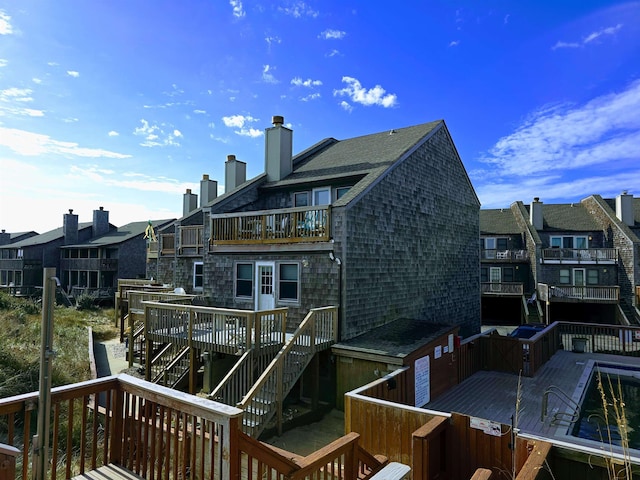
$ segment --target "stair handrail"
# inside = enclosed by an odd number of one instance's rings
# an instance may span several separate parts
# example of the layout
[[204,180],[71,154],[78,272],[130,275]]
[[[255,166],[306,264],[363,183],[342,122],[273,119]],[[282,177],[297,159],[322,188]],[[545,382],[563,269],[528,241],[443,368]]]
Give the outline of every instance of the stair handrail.
[[[170,372],[176,368],[184,358],[184,357],[189,355],[189,347],[182,347],[174,356],[166,366],[151,380],[153,383],[157,383],[160,378],[165,377]],[[164,348],[162,352],[166,353],[168,349]],[[173,345],[169,344],[169,351]],[[165,386],[168,386],[165,381]]]
[[[316,352],[317,340],[316,336],[318,332],[316,328],[315,321],[321,312],[332,311],[332,321],[330,327],[330,332],[326,332],[325,329],[320,329],[322,333],[330,335],[330,342],[337,342],[337,306],[311,309],[295,331],[291,338],[287,340],[282,348],[260,376],[253,386],[236,406],[246,411],[250,403],[258,394],[272,377],[275,377],[275,382],[277,386],[278,396],[277,400],[278,408],[281,408],[283,397],[289,392],[284,392],[282,374],[282,368],[286,358],[287,354],[291,352],[296,345],[298,340],[305,334],[309,333],[310,352],[311,356]],[[324,341],[321,345],[325,346],[327,338],[322,337]],[[274,413],[270,411],[270,416]],[[324,319],[324,316],[319,319]]]
[[241,398],[234,399],[232,395],[227,394],[229,387],[234,385],[235,379],[240,377],[244,372],[243,368],[249,364],[251,367],[254,349],[252,348],[244,352],[244,353],[231,369],[223,378],[216,387],[207,397],[211,400],[217,401],[234,407],[241,399]]
[[563,415],[570,415],[571,419],[569,423],[575,422],[580,416],[580,412],[581,410],[580,405],[561,389],[554,385],[550,385],[543,393],[541,416],[541,420],[543,423],[547,415],[548,405],[548,397],[552,394],[561,400],[564,404],[573,409],[573,413],[569,414],[568,412],[557,412],[554,416],[555,419],[558,414]]

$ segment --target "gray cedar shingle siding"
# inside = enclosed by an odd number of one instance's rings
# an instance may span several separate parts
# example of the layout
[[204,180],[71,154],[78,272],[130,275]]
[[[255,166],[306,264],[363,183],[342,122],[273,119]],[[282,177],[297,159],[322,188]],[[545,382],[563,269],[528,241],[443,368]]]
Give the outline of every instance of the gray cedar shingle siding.
[[479,204],[445,127],[441,128],[408,158],[401,162],[347,209],[345,222],[346,250],[343,260],[345,267],[346,301],[341,338],[345,340],[400,317],[422,318],[427,322],[460,325],[463,336],[480,332],[479,237]]

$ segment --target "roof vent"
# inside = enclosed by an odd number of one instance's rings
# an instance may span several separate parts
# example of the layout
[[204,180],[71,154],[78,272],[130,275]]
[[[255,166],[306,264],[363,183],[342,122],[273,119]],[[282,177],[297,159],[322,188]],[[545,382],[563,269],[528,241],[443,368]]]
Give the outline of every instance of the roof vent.
[[396,130],[395,129],[391,129],[389,133],[389,135],[392,135],[396,133]]

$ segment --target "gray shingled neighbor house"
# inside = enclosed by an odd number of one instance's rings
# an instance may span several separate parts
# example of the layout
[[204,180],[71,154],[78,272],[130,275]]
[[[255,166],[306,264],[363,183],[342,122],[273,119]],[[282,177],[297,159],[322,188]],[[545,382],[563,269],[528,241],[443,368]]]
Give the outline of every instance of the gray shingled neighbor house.
[[157,264],[157,280],[203,296],[209,306],[253,310],[288,306],[288,327],[292,331],[311,308],[339,305],[339,340],[346,340],[400,318],[414,318],[429,323],[458,325],[463,336],[480,332],[479,223],[479,202],[444,121],[438,121],[344,140],[326,139],[292,156],[292,130],[284,126],[282,117],[275,116],[273,126],[265,131],[265,173],[245,181],[246,164],[229,155],[225,168],[225,194],[216,197],[217,184],[205,176],[201,183],[200,208],[196,196],[188,190],[184,198],[184,217],[159,232],[160,243]]
[[613,199],[604,199],[599,195],[592,195],[579,202],[567,204],[545,204],[537,198],[529,205],[514,201],[510,209],[480,210],[481,237],[481,263],[483,320],[504,320],[507,316],[514,324],[523,320],[552,322],[558,320],[603,323],[640,323],[636,290],[640,284],[640,199],[625,192]]

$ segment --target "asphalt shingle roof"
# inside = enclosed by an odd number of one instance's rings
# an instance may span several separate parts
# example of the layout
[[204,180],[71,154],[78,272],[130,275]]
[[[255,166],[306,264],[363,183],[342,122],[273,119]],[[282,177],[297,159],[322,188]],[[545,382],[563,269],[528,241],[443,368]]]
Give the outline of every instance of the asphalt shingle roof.
[[502,235],[517,234],[521,231],[516,222],[512,211],[508,208],[502,209],[484,209],[480,210],[480,231],[481,235],[488,235],[493,234]]
[[[88,241],[81,244],[63,246],[62,248],[77,248],[81,247],[85,248],[94,247],[101,247],[111,245],[115,245],[136,237],[144,233],[148,225],[149,221],[143,221],[139,222],[132,222],[102,236],[91,239]],[[157,220],[151,221],[154,230],[173,221],[173,219],[168,219],[164,220]]]
[[593,217],[580,202],[569,204],[543,204],[543,210],[544,230],[569,231],[587,231],[600,230],[599,225],[595,222]]
[[[17,242],[0,247],[1,248],[12,248],[10,249],[23,248],[38,245],[42,245],[63,237],[63,226],[58,228]],[[78,224],[78,231],[93,227],[92,226],[92,222],[84,222]]]
[[367,332],[357,337],[335,344],[336,348],[343,346],[371,351],[384,355],[402,358],[410,354],[419,348],[451,330],[452,326],[448,325],[428,323],[422,320],[401,318]]

